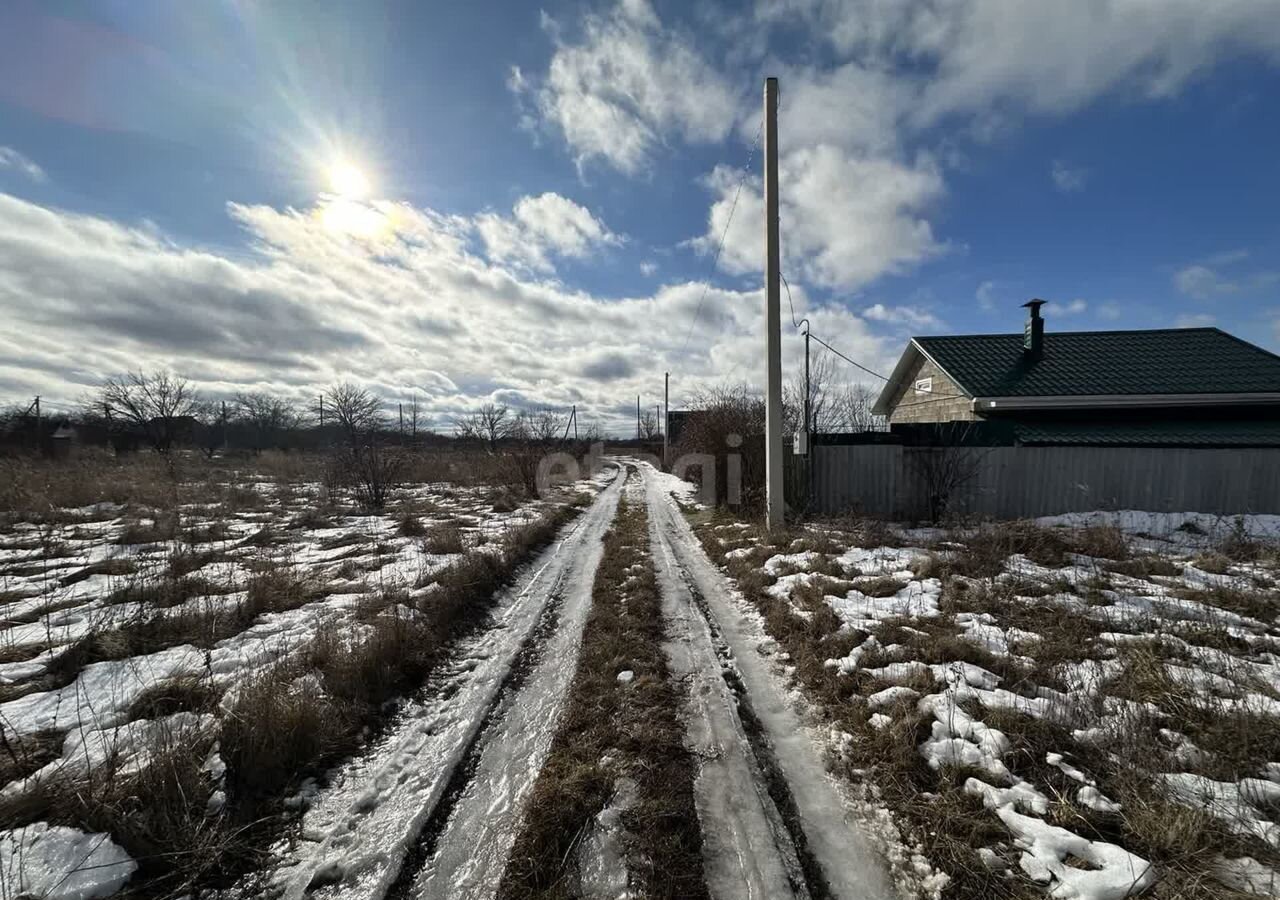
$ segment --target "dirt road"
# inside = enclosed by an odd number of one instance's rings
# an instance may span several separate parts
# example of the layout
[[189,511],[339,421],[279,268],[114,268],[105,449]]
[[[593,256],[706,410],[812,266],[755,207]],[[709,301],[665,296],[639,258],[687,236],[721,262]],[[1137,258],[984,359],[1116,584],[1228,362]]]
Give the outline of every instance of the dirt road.
[[497,895],[529,796],[547,757],[574,673],[604,536],[614,518],[625,481],[642,497],[649,521],[649,549],[658,572],[670,672],[687,684],[686,742],[699,761],[694,790],[708,894],[719,900],[828,897],[886,900],[894,895],[884,868],[859,833],[795,710],[758,618],[707,557],[669,492],[673,480],[644,464],[631,464],[600,494],[590,509],[535,562],[514,589],[502,596],[489,629],[459,645],[447,671],[438,674],[401,713],[396,726],[375,751],[339,771],[303,819],[303,840],[278,871],[277,883],[288,898],[489,898]]

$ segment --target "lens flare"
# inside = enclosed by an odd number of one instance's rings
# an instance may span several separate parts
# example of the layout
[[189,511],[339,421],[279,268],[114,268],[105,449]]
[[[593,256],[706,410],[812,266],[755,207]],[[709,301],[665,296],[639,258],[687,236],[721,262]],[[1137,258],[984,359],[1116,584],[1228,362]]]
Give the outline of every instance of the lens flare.
[[334,163],[329,167],[328,176],[330,188],[337,196],[350,200],[361,200],[368,196],[370,189],[369,180],[359,168],[347,161],[341,160]]

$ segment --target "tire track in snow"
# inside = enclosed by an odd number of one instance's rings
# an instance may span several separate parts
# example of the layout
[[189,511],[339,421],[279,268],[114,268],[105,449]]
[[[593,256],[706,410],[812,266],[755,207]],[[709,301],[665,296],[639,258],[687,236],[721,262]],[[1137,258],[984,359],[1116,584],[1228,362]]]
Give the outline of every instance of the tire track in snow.
[[[284,900],[312,897],[328,900],[380,900],[397,879],[406,857],[448,791],[458,768],[502,708],[520,674],[518,663],[544,629],[549,607],[581,580],[584,560],[598,558],[601,539],[613,518],[624,479],[618,475],[576,522],[564,530],[556,544],[539,555],[514,587],[504,591],[492,615],[490,627],[460,641],[453,662],[430,678],[419,696],[406,704],[393,731],[369,754],[342,767],[301,821],[302,841],[281,864],[275,877]],[[594,576],[594,564],[586,576],[588,585]]]
[[[557,731],[559,715],[575,673],[582,633],[589,613],[596,572],[603,553],[602,541],[590,541],[578,547],[576,563],[568,570],[549,638],[520,660],[518,684],[504,693],[487,726],[467,754],[465,779],[458,779],[448,802],[439,805],[427,826],[417,854],[424,862],[410,886],[407,867],[389,896],[395,900],[405,896],[427,900],[478,900],[495,897],[522,822],[526,802],[536,782]],[[609,500],[609,523],[614,519],[620,492],[615,490]],[[627,476],[619,475],[614,486],[624,485]]]
[[665,603],[673,622],[673,667],[692,677],[690,740],[709,749],[695,788],[703,831],[708,885],[714,898],[825,897],[890,900],[896,896],[884,865],[851,816],[822,762],[822,757],[787,698],[788,688],[761,649],[769,643],[758,617],[732,589],[723,573],[712,563],[651,465],[641,465],[649,507],[651,537]]

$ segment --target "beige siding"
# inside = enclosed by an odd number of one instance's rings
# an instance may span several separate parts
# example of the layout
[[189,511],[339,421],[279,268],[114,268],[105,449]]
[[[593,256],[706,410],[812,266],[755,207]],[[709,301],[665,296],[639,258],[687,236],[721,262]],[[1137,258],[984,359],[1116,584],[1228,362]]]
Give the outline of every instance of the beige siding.
[[[891,403],[889,418],[890,424],[960,421],[969,421],[977,418],[972,411],[971,402],[948,376],[931,361],[921,356],[918,363],[907,376],[902,387]],[[932,392],[929,396],[915,394],[914,388],[917,379],[932,378]]]

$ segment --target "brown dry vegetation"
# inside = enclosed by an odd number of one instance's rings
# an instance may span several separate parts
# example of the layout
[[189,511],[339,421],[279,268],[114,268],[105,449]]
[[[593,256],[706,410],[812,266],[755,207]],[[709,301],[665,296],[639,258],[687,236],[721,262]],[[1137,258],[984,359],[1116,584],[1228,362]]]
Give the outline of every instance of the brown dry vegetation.
[[[178,712],[216,713],[219,727],[209,735],[178,735],[151,750],[153,764],[136,774],[123,774],[111,763],[84,776],[53,777],[0,803],[0,820],[8,825],[40,820],[108,833],[142,865],[129,892],[158,896],[177,896],[197,885],[219,885],[262,864],[266,850],[290,824],[280,804],[288,790],[357,750],[389,720],[395,698],[414,690],[446,652],[450,642],[485,623],[495,593],[586,504],[577,496],[524,527],[513,527],[428,580],[438,585],[411,604],[407,593],[379,589],[362,600],[352,628],[323,630],[315,643],[237,688],[225,701],[208,677],[181,678],[153,685],[125,711],[125,721],[162,718]],[[323,474],[323,456],[265,453],[253,459],[206,460],[175,455],[169,464],[146,454],[117,459],[87,454],[72,461],[0,460],[0,529],[6,549],[25,551],[20,569],[38,564],[54,585],[109,575],[106,604],[139,603],[138,615],[93,631],[66,647],[44,675],[4,687],[0,700],[70,684],[85,666],[187,643],[206,648],[249,627],[262,616],[323,599],[328,587],[322,572],[290,565],[278,547],[289,538],[286,528],[331,528],[357,509],[347,495],[313,488]],[[68,551],[52,535],[96,541],[100,532],[77,524],[123,517],[128,523],[121,544],[169,543],[166,547],[120,549],[152,560],[146,567],[115,558],[88,566],[51,568]],[[26,776],[59,757],[65,734],[44,732],[0,745],[0,784]],[[486,454],[448,453],[447,471],[467,483],[515,493]],[[432,510],[428,500],[394,501],[401,532],[412,537]],[[252,574],[219,584],[204,565],[231,558]],[[345,533],[325,545],[351,544],[356,554],[383,552],[371,536]],[[215,739],[228,769],[222,784],[201,767]],[[28,660],[48,645],[0,648],[0,662]],[[204,807],[215,787],[226,792],[226,808],[211,816]],[[248,538],[228,526],[238,520],[258,523]],[[49,606],[10,618],[19,623],[52,611]],[[31,596],[29,591],[5,590],[4,604]],[[93,503],[115,504],[101,510],[83,510]]]
[[[1276,867],[1280,854],[1259,840],[1241,837],[1201,810],[1171,802],[1152,781],[1153,754],[1170,748],[1159,729],[1175,727],[1213,756],[1202,774],[1230,782],[1257,773],[1264,763],[1280,760],[1280,723],[1273,717],[1222,708],[1168,677],[1161,657],[1144,644],[1120,650],[1124,667],[1109,693],[1159,705],[1164,716],[1132,716],[1122,737],[1103,751],[1075,742],[1070,730],[1088,723],[1053,722],[1005,709],[974,709],[970,712],[1007,735],[1015,749],[1004,759],[1011,771],[1058,797],[1045,819],[1085,837],[1116,843],[1154,863],[1160,879],[1148,893],[1163,900],[1219,900],[1240,896],[1210,876],[1216,857],[1250,855]],[[768,632],[790,656],[797,678],[823,720],[854,737],[848,753],[832,765],[850,781],[870,783],[931,861],[952,878],[947,898],[1030,898],[1043,896],[1043,888],[1022,877],[1004,825],[962,786],[971,772],[958,768],[930,769],[919,750],[933,723],[908,698],[880,711],[891,714],[891,726],[871,728],[865,696],[886,686],[862,671],[844,675],[824,662],[843,657],[869,635],[845,628],[823,597],[846,591],[851,583],[819,578],[795,588],[789,603],[765,592],[776,579],[759,568],[768,556],[802,550],[808,535],[715,529],[728,521],[719,514],[704,518],[697,530],[707,552],[727,569],[745,595],[762,611]],[[906,647],[901,657],[926,662],[972,662],[998,675],[1008,690],[1031,693],[1038,684],[1062,689],[1054,674],[1061,663],[1105,655],[1098,635],[1116,628],[1048,603],[1039,606],[1013,598],[1076,591],[1084,600],[1097,599],[1108,572],[1145,579],[1181,573],[1183,565],[1152,554],[1134,554],[1122,533],[1113,528],[1044,529],[1025,522],[954,533],[913,565],[917,578],[940,577],[944,583],[940,618],[883,621],[873,632],[882,644]],[[992,654],[959,636],[952,617],[960,612],[989,613],[1005,628],[1019,628],[1039,634],[1041,640],[1014,647],[1031,658],[1030,665]],[[1074,553],[1100,560],[1095,578],[1074,587],[1067,580],[1036,584],[1000,576],[1010,555],[1017,553],[1048,568],[1068,564]],[[1123,806],[1120,814],[1101,813],[1066,801],[1076,786],[1044,761],[1046,753],[1067,751],[1105,794]],[[1275,592],[1216,589],[1183,593],[1208,605],[1274,621],[1278,607]],[[1214,623],[1198,623],[1178,631],[1182,638],[1243,653],[1249,649]],[[980,862],[973,850],[1003,843],[1010,873],[995,873]],[[858,590],[878,596],[891,593],[891,578],[853,581]],[[761,549],[744,557],[725,558],[725,550],[754,541]],[[938,690],[931,675],[906,684],[923,693]],[[861,665],[870,668],[890,661],[873,653]],[[831,561],[820,559],[812,571],[825,571]],[[1255,560],[1266,555],[1235,547]],[[843,533],[859,536],[846,522]]]
[[[503,899],[577,897],[575,847],[598,814],[617,797],[620,782],[627,778],[637,786],[632,803],[622,814],[631,887],[638,896],[661,898],[706,898],[702,874],[701,841],[693,799],[694,764],[683,744],[682,692],[667,670],[660,598],[648,545],[647,517],[643,505],[629,506],[624,498],[612,529],[604,538],[604,555],[594,583],[592,611],[585,627],[578,667],[552,748],[537,781],[499,893]],[[631,684],[620,683],[616,676],[625,669],[635,673]]]

